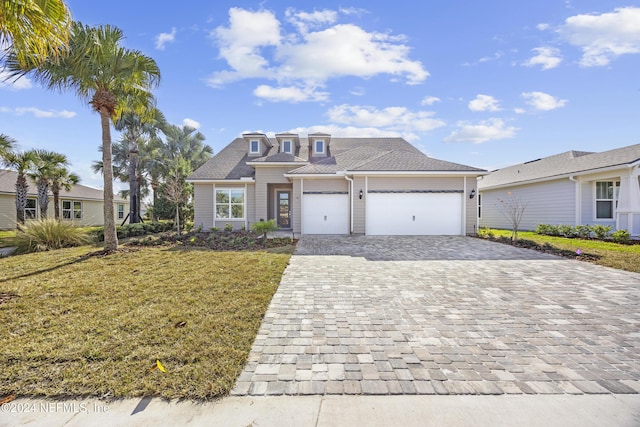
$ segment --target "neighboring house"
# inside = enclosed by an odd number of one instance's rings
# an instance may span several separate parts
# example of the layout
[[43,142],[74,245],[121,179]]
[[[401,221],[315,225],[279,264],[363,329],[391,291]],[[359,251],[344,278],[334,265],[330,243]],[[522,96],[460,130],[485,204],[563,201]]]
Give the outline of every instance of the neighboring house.
[[277,134],[273,139],[261,133],[248,133],[236,139],[191,175],[188,181],[194,184],[195,224],[205,231],[230,224],[235,228],[248,227],[256,221],[274,219],[280,228],[299,234],[433,235],[462,235],[475,233],[477,226],[477,205],[475,197],[477,177],[487,171],[472,167],[429,158],[402,138],[333,138],[327,134],[311,134],[306,138],[290,133]]
[[567,225],[610,225],[617,229],[627,229],[633,237],[640,235],[640,144],[611,150],[597,153],[572,151],[531,161],[497,170],[480,178],[478,184],[480,193],[479,206],[479,226],[509,229],[511,225],[504,216],[504,202],[510,196],[527,203],[519,229],[534,231],[538,224]]
[[[69,192],[63,189],[60,193],[60,215],[63,220],[73,221],[82,226],[96,225],[103,225],[103,191],[82,185],[74,185]],[[17,175],[15,171],[0,170],[0,229],[14,229],[16,225],[15,186]],[[37,199],[37,188],[35,183],[32,179],[28,178],[29,185],[27,207],[24,214],[27,220],[40,218],[40,211]],[[117,225],[123,221],[129,211],[129,201],[115,197],[114,202],[114,214]],[[52,194],[49,199],[47,216],[53,219],[55,211]]]

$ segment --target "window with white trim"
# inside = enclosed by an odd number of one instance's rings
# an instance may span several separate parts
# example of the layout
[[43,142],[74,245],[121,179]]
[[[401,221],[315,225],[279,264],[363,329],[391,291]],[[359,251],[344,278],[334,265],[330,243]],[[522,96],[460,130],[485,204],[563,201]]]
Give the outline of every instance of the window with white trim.
[[82,201],[64,200],[62,202],[62,218],[67,220],[76,219],[82,219]]
[[124,204],[118,204],[117,207],[117,211],[118,219],[123,219],[124,217]]
[[245,196],[244,189],[216,189],[216,199],[215,197],[216,204],[215,208],[216,212],[216,219],[245,219]]
[[478,193],[478,218],[481,218],[482,200],[482,194],[480,193]]
[[251,140],[250,143],[250,153],[255,154],[260,152],[260,141],[258,140]]
[[620,184],[619,182],[609,181],[599,181],[595,183],[596,187],[596,195],[595,199],[596,207],[596,219],[614,219],[615,210],[617,203],[617,199],[619,194]]
[[322,154],[325,152],[324,141],[322,140],[316,140],[314,143],[314,149],[315,153]]
[[24,216],[26,220],[33,219],[33,220],[37,219],[37,199],[33,198],[28,198],[26,202],[26,205],[24,211]]
[[292,152],[292,143],[290,140],[286,140],[282,142],[282,152],[291,154]]

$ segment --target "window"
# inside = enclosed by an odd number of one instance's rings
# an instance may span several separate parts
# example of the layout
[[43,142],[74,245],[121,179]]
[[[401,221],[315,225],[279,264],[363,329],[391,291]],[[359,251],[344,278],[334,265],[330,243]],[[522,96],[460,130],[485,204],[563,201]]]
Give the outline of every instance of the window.
[[124,217],[124,204],[118,204],[117,207],[117,211],[118,219],[123,219]]
[[320,140],[316,140],[315,143],[315,153],[320,153],[318,154],[324,153],[324,141]]
[[286,140],[282,142],[282,152],[287,153],[292,153],[292,144],[290,140]]
[[253,153],[259,153],[260,151],[259,147],[260,141],[258,140],[251,140],[250,143],[250,152]]
[[615,204],[616,204],[620,186],[620,182],[607,181],[602,182],[596,182],[596,219],[613,219],[614,217]]
[[24,211],[24,215],[26,220],[33,219],[37,219],[37,199],[29,198],[28,197],[27,202]]
[[480,193],[478,193],[478,218],[481,218],[481,214],[482,194]]
[[244,219],[244,189],[216,189],[216,219]]
[[62,200],[62,215],[63,219],[71,220],[72,219],[82,219],[82,202],[78,201],[66,200]]

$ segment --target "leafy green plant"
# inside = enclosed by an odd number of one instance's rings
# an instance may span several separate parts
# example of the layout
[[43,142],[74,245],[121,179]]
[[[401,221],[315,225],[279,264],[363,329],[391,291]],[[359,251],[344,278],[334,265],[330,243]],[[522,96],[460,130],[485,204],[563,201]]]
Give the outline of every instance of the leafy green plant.
[[229,223],[225,223],[224,229],[226,232],[230,232],[233,231],[233,225]]
[[611,236],[614,241],[614,242],[624,244],[629,243],[630,239],[630,233],[625,229],[620,229],[611,234]]
[[603,240],[606,239],[608,235],[613,228],[612,226],[604,226],[600,224],[597,224],[591,227],[591,228],[597,239]]
[[577,234],[574,227],[570,225],[559,225],[558,228],[560,235],[564,237],[570,238],[574,238],[578,235]]
[[20,226],[13,241],[17,253],[25,253],[45,251],[88,244],[91,240],[85,231],[72,223],[58,221],[54,219],[41,219],[43,220],[33,221],[24,226]]
[[275,219],[271,219],[267,221],[261,221],[251,224],[251,230],[258,234],[263,234],[263,236],[266,240],[268,232],[272,232],[278,230],[279,228],[275,223]]
[[586,239],[590,238],[591,234],[591,227],[588,225],[577,225],[575,228],[577,236],[582,239]]
[[490,239],[494,237],[494,234],[492,230],[488,227],[480,227],[478,230],[478,236],[482,238],[488,238]]

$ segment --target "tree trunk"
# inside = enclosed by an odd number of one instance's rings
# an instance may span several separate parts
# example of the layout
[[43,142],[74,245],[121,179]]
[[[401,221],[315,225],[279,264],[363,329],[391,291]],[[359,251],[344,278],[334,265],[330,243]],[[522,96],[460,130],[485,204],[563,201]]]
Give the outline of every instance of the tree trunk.
[[48,201],[49,203],[48,194],[49,186],[46,180],[43,179],[38,182],[37,187],[38,197],[38,201],[40,209],[40,219],[44,219],[47,217],[48,209]]
[[157,205],[157,192],[158,186],[157,182],[153,181],[152,181],[151,185],[152,189],[153,211],[152,209],[152,221],[154,222],[158,220],[157,217],[155,209]]
[[130,224],[137,223],[139,222],[139,211],[138,207],[139,201],[139,197],[137,189],[137,181],[136,166],[138,150],[137,144],[133,143],[129,143],[129,189],[130,207],[129,220]]
[[60,221],[60,210],[59,197],[60,187],[54,182],[52,185],[52,189],[54,208],[54,218],[58,221]]
[[179,211],[179,203],[176,203],[176,217],[177,233],[179,237],[181,234],[180,224]]
[[136,181],[137,206],[137,210],[136,214],[137,214],[138,221],[142,221],[141,209],[142,201],[141,192],[141,188],[142,176],[138,175]]
[[25,225],[25,210],[27,202],[28,184],[26,178],[23,174],[19,174],[16,183],[16,198],[15,202],[16,206],[16,213],[17,221],[18,225]]
[[104,189],[104,204],[103,208],[104,216],[104,251],[116,250],[118,247],[118,240],[116,230],[114,212],[113,177],[112,154],[112,145],[110,131],[110,114],[106,108],[101,108],[99,112],[100,113],[102,133],[102,155],[103,167]]

